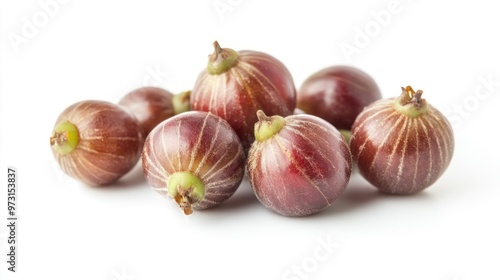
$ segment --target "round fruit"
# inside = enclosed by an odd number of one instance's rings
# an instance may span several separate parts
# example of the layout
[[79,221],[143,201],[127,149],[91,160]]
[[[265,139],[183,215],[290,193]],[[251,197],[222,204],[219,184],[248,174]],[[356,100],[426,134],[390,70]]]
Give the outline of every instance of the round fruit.
[[215,51],[209,58],[207,68],[200,73],[191,94],[191,109],[211,112],[227,120],[242,141],[243,145],[246,151],[254,141],[253,126],[257,120],[256,113],[260,108],[271,114],[286,116],[291,115],[295,107],[296,97],[296,91],[291,74],[283,64],[275,58],[265,53],[254,51],[243,51],[237,52],[228,48],[221,48],[218,43],[214,42]]
[[243,179],[245,160],[243,148],[236,134],[225,120],[211,113],[191,111],[177,115],[160,123],[146,138],[142,155],[143,172],[150,185],[160,193],[172,197],[184,211],[187,215],[192,213],[192,209],[200,210],[216,206],[230,197],[236,190]]
[[419,192],[433,184],[443,173],[447,168],[451,160],[454,148],[454,140],[452,128],[446,117],[424,99],[422,99],[422,90],[415,91],[409,86],[402,89],[402,93],[399,97],[379,100],[367,107],[358,117],[353,125],[350,146],[355,161],[362,176],[381,191],[394,194],[411,194]]
[[138,120],[143,129],[144,135],[148,135],[152,129],[162,121],[182,112],[189,111],[189,101],[190,91],[188,91],[175,95],[161,88],[155,87],[141,87],[130,92],[121,99],[118,104],[130,111]]
[[352,165],[349,147],[341,134],[332,125],[317,117],[305,114],[294,115],[284,118],[280,116],[267,117],[260,109],[257,113],[258,121],[255,125],[255,133],[256,141],[252,144],[248,158],[248,173],[253,190],[261,203],[266,207],[284,216],[307,216],[321,211],[329,206],[344,192],[350,177]]
[[373,78],[361,70],[357,68],[349,66],[332,66],[319,71],[315,73],[305,80],[298,92],[297,97],[297,107],[306,113],[314,115],[324,119],[336,127],[337,129],[350,130],[358,114],[362,111],[364,107],[377,100],[382,98],[380,91]]
[[61,113],[56,122],[50,141],[51,148],[55,158],[62,170],[67,174],[90,185],[100,186],[109,184],[117,180],[133,168],[139,159],[143,142],[142,131],[135,117],[117,105],[104,101],[89,100],[76,103],[70,106]]

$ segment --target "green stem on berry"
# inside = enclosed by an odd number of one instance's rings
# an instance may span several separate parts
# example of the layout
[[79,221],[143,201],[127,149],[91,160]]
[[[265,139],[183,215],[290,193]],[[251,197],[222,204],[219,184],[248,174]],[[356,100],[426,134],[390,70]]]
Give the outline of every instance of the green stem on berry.
[[186,91],[180,93],[173,96],[172,101],[174,113],[176,115],[185,112],[190,111],[190,97],[191,91]]
[[76,126],[69,122],[65,121],[57,124],[50,139],[50,144],[52,148],[56,151],[61,154],[69,154],[75,149],[78,144],[80,138],[78,130]]
[[172,174],[168,180],[167,187],[168,192],[175,200],[179,205],[186,215],[192,214],[192,205],[193,205],[199,202],[203,199],[205,194],[205,190],[203,182],[196,176],[188,172],[177,172]]
[[280,131],[285,125],[287,121],[283,117],[279,116],[273,116],[269,117],[265,115],[265,113],[261,110],[257,110],[258,121],[254,127],[254,131],[255,137],[257,141],[262,142],[272,137]]
[[423,91],[421,90],[414,91],[410,85],[405,88],[401,87],[402,91],[401,95],[395,99],[394,104],[394,108],[401,113],[413,118],[419,116],[427,111],[427,104],[426,100],[421,98]]
[[339,131],[343,137],[346,142],[349,143],[351,135],[351,131],[349,130],[339,129]]
[[236,65],[238,57],[238,53],[232,49],[226,48],[221,48],[217,41],[213,42],[214,49],[214,53],[209,56],[209,60],[207,66],[207,72],[213,75],[218,75],[223,73],[227,71]]

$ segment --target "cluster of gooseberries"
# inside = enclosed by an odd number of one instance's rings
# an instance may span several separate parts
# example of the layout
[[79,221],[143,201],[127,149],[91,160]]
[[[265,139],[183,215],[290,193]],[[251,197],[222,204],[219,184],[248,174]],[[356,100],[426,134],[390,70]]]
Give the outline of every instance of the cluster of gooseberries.
[[451,160],[454,148],[453,132],[446,118],[422,97],[422,90],[414,91],[410,86],[402,87],[400,96],[384,99],[374,79],[361,70],[351,66],[331,66],[311,75],[297,91],[290,73],[282,62],[267,53],[247,50],[239,51],[221,47],[214,41],[214,53],[209,55],[207,67],[199,74],[192,90],[175,95],[163,89],[152,87],[139,88],[125,95],[117,104],[96,100],[80,101],[66,108],[57,120],[50,139],[52,151],[62,170],[67,174],[90,185],[101,186],[110,185],[132,169],[141,158],[144,176],[153,189],[173,199],[186,214],[218,205],[232,196],[243,180],[246,169],[254,194],[264,206],[284,216],[306,216],[324,210],[342,195],[349,182],[354,164],[366,180],[382,192],[394,194],[414,194],[432,185],[446,170]]

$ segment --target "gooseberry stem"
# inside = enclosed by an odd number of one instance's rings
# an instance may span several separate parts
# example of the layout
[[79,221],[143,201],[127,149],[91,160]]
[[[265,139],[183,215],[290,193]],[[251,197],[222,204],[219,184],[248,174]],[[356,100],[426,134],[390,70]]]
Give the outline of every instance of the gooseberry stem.
[[80,136],[78,130],[75,125],[69,122],[62,122],[55,126],[52,136],[50,138],[50,143],[51,147],[61,154],[68,154],[74,150],[78,144]]
[[213,53],[216,55],[215,60],[219,54],[220,55],[223,51],[223,49],[222,49],[217,41],[214,41],[213,44],[215,52]]
[[203,199],[205,194],[205,190],[203,182],[196,176],[188,172],[176,172],[171,175],[168,181],[167,188],[168,192],[174,199],[187,216],[193,213],[192,206],[199,202]]
[[272,137],[280,131],[285,125],[287,121],[283,117],[279,116],[274,116],[268,117],[262,110],[258,110],[257,113],[258,121],[254,127],[254,131],[255,137],[257,141],[262,142]]
[[401,95],[397,98],[395,100],[394,104],[394,108],[398,111],[410,117],[416,117],[426,112],[427,110],[427,105],[426,101],[422,98],[423,90],[418,90],[415,92],[411,86],[405,87],[401,87],[402,91]]
[[50,139],[50,146],[57,145],[59,146],[62,145],[68,141],[67,133],[65,132],[54,132]]
[[214,75],[218,75],[226,72],[236,65],[238,56],[237,52],[231,49],[227,48],[221,48],[218,42],[216,40],[213,44],[214,48],[213,54],[209,55],[209,60],[207,65],[207,69],[208,73]]
[[351,132],[350,130],[340,129],[339,130],[339,131],[343,137],[346,142],[348,143],[350,142]]
[[186,112],[190,110],[190,97],[191,91],[187,91],[179,93],[173,96],[172,101],[173,108],[175,116],[181,113]]

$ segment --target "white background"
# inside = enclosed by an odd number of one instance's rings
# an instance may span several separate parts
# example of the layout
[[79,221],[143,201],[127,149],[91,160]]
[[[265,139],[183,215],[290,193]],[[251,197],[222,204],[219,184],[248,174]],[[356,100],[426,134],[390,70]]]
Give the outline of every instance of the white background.
[[[50,7],[49,16],[42,6],[49,0],[10,1],[1,1],[0,75],[1,103],[1,176],[0,279],[182,279],[380,279],[422,279],[433,280],[500,279],[500,199],[498,176],[498,106],[500,99],[500,50],[498,10],[492,1],[423,1],[247,1],[243,0],[167,1],[88,1],[70,0]],[[353,179],[344,195],[325,212],[305,218],[285,218],[265,209],[254,197],[247,182],[220,207],[185,217],[174,203],[151,190],[143,178],[140,165],[113,187],[92,189],[60,173],[50,152],[49,137],[59,112],[73,103],[85,99],[116,101],[131,90],[144,85],[161,86],[175,93],[192,88],[198,73],[204,68],[215,39],[224,47],[264,51],[281,60],[291,71],[297,87],[313,72],[330,65],[349,64],[363,69],[377,81],[385,98],[400,94],[400,86],[412,85],[416,89],[422,89],[428,102],[447,114],[454,127],[456,143],[454,157],[448,171],[431,187],[418,195],[403,197],[382,195],[357,175]],[[9,165],[18,168],[18,272],[12,273],[6,269],[6,170]],[[340,47],[350,44],[357,52],[347,56]],[[389,5],[391,14],[378,23],[375,18],[387,13]],[[333,243],[329,251],[320,246],[326,242]],[[480,80],[489,80],[494,84],[486,88]],[[29,22],[38,25],[27,33]],[[226,9],[217,12],[214,3]]]

